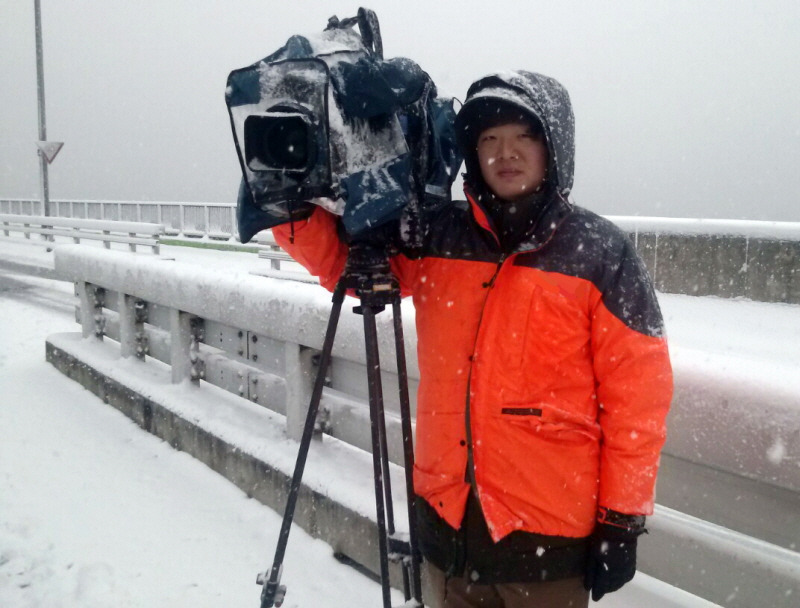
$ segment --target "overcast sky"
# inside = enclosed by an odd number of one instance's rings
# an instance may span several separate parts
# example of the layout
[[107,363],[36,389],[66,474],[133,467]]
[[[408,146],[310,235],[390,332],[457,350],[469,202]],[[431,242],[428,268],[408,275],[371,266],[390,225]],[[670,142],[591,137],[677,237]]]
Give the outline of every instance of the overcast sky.
[[[494,70],[521,68],[553,75],[570,90],[576,115],[577,145],[574,201],[602,214],[800,221],[800,3],[796,0],[558,0],[373,0],[364,4],[379,16],[386,57],[409,56],[431,75],[442,94],[463,98],[470,82]],[[48,139],[67,142],[50,169],[51,198],[234,202],[240,174],[224,100],[227,73],[254,62],[279,48],[291,34],[313,34],[323,29],[330,15],[355,16],[359,3],[328,0],[42,0]],[[0,0],[0,198],[38,198],[36,67],[33,0]]]

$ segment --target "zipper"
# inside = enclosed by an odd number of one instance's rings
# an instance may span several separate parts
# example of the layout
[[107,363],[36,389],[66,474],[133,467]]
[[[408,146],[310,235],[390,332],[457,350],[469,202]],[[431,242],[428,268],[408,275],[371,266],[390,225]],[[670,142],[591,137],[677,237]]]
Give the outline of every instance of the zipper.
[[[489,281],[483,283],[482,287],[489,289],[493,287],[500,270],[505,260],[509,257],[507,253],[502,253],[497,263],[495,271]],[[481,314],[481,321],[483,316],[483,308]],[[488,298],[488,292],[487,294],[487,300]],[[485,307],[485,301],[484,303],[484,309]],[[477,334],[476,336],[476,342],[477,340]],[[479,325],[480,327],[480,320]]]
[[[466,481],[468,481],[476,498],[478,498],[478,492],[475,474],[473,447],[473,439],[471,429],[471,385],[474,360],[473,359],[468,376],[465,419],[467,450],[467,462]],[[481,311],[478,325],[473,346],[473,357],[476,349],[478,338],[490,292],[503,265],[508,258],[508,254],[503,253],[498,260],[495,270],[489,281],[483,283],[483,287],[487,289],[487,291]]]

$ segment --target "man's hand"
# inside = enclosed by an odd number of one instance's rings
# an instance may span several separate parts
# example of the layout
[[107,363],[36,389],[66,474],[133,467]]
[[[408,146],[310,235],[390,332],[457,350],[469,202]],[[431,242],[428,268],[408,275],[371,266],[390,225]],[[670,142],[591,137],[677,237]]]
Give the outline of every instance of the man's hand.
[[643,516],[631,516],[604,509],[601,509],[599,520],[592,536],[586,573],[583,586],[592,592],[592,601],[598,601],[606,594],[617,590],[632,579],[636,571],[637,536],[645,532]]

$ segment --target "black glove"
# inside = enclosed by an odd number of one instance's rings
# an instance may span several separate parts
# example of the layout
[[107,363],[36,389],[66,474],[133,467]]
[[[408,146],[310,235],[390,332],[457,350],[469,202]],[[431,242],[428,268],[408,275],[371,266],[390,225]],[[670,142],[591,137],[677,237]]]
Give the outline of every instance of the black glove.
[[644,516],[632,516],[605,509],[601,509],[596,526],[591,538],[588,562],[584,582],[585,590],[592,590],[592,601],[598,601],[606,594],[617,590],[632,579],[636,571],[636,553],[638,536],[646,532],[644,526],[645,520]]

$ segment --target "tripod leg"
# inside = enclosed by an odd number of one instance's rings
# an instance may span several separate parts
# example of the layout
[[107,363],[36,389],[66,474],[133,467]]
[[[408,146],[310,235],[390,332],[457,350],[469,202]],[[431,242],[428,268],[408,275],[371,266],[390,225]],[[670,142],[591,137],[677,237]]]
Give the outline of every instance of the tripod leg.
[[407,367],[406,362],[400,298],[393,300],[392,308],[399,384],[399,390],[405,473],[409,528],[410,559],[411,581],[413,592],[413,597],[422,606],[421,575],[421,558],[417,538],[416,513],[416,497],[413,485],[414,454]]
[[380,422],[382,406],[382,390],[379,363],[377,332],[375,320],[375,313],[371,306],[363,304],[361,312],[364,318],[364,330],[365,336],[371,427],[377,518],[379,542],[380,568],[384,608],[391,608],[390,595],[388,555],[388,542],[386,530],[385,503],[385,497],[384,492],[386,483],[390,481],[384,477],[384,470],[388,476],[388,469],[384,469],[382,458]]
[[[387,529],[389,535],[394,535],[395,531],[394,516],[388,453],[388,444],[385,417],[385,411],[382,391],[382,387],[379,385],[376,402],[377,408],[377,418],[379,435],[380,453],[383,476],[383,481],[384,499],[386,510]],[[378,381],[380,382],[379,364],[376,358],[375,366],[377,373]]]
[[[340,282],[333,294],[333,304],[326,331],[318,370],[304,427],[280,532],[274,559],[269,578],[262,591],[261,600],[261,608],[271,608],[276,601],[284,557],[303,474],[312,438],[325,380],[325,376],[331,357],[334,340],[345,293],[345,286]],[[261,575],[258,582],[264,583]]]

